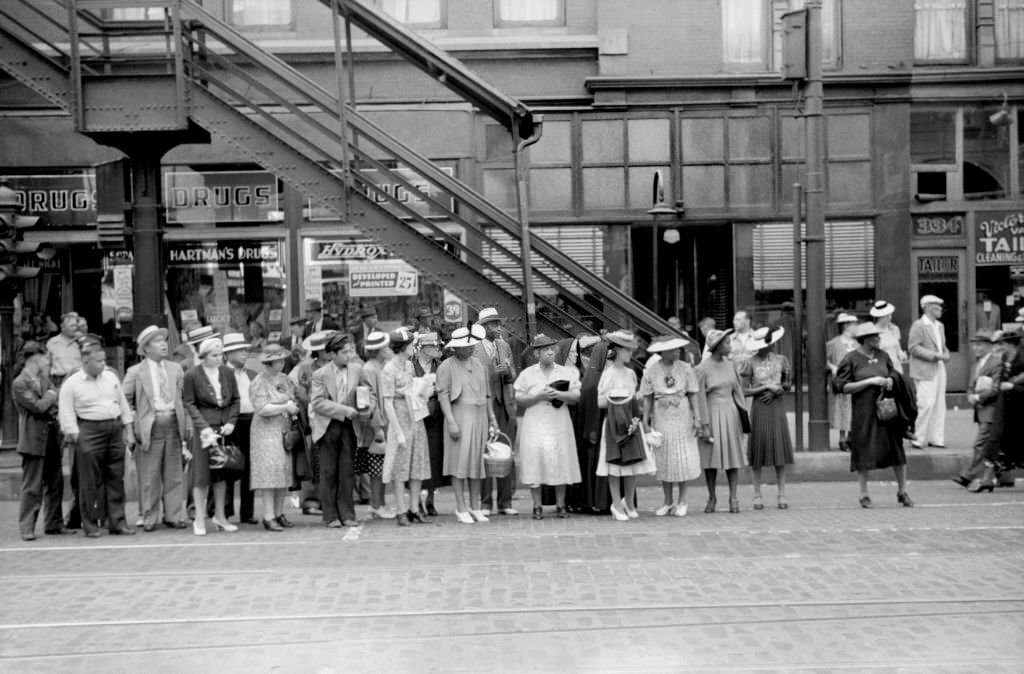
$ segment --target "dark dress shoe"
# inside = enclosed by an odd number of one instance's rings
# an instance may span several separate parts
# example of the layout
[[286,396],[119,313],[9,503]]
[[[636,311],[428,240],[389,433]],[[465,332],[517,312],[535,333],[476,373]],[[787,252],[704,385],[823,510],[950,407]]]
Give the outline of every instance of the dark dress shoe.
[[979,493],[985,491],[994,492],[995,483],[990,481],[984,481],[980,479],[973,479],[967,487],[967,491],[974,493]]
[[407,513],[399,513],[396,518],[397,525],[401,527],[409,526],[410,524],[409,518]]
[[112,529],[108,532],[112,535],[119,535],[132,536],[136,534],[136,531],[126,526],[116,528]]
[[716,509],[717,503],[716,498],[712,498],[707,501],[704,511],[707,514],[714,513]]
[[966,488],[970,484],[970,480],[966,477],[959,475],[951,476],[951,480],[962,487]]
[[1000,480],[997,484],[998,487],[1003,488],[1011,488],[1015,487],[1015,480],[1011,479],[1007,480]]
[[254,517],[250,517],[242,520],[239,522],[241,523],[249,525],[255,525],[260,523],[260,520],[258,520]]
[[295,526],[294,523],[290,522],[283,513],[276,518],[276,522],[284,528],[292,528]]
[[341,528],[342,524],[340,520],[334,519],[324,525],[328,528]]
[[872,508],[872,503],[870,496],[863,496],[859,499],[859,503],[862,508]]
[[897,493],[897,498],[898,502],[904,507],[910,508],[914,507],[914,503],[909,494],[905,492]]
[[537,520],[543,520],[543,508],[538,506],[533,508],[532,513],[532,519]]
[[284,531],[284,528],[278,522],[276,519],[272,520],[268,520],[264,519],[263,524],[264,528],[269,531],[280,532]]
[[342,524],[344,527],[351,528],[360,526],[359,522],[356,520],[345,519],[347,520],[343,520]]
[[309,506],[302,508],[302,514],[305,515],[318,516],[322,516],[323,512],[319,507]]
[[167,528],[174,529],[183,529],[188,526],[185,521],[181,521],[173,522],[163,521],[163,526]]
[[427,523],[421,515],[420,513],[409,510],[406,514],[408,520],[412,523],[423,524]]
[[36,535],[33,533],[22,533],[20,538],[24,541],[32,541],[36,540]]
[[560,519],[566,519],[570,517],[570,515],[567,509],[563,507],[556,507],[556,517]]
[[437,517],[438,513],[432,501],[428,501],[425,508],[427,516],[433,517]]
[[64,527],[59,529],[55,529],[45,530],[45,535],[76,535],[78,531]]

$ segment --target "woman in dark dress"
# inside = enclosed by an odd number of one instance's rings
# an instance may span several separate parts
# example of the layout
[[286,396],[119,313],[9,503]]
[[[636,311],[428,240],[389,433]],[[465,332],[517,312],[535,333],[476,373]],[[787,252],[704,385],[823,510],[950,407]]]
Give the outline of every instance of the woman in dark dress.
[[[1024,347],[1020,328],[1006,332],[1001,338],[1006,344],[1005,373],[1001,386],[1003,401],[1001,424],[1002,428],[998,466],[998,485],[1002,487],[1014,487],[1014,478],[1011,472],[1016,468],[1024,468]],[[1019,325],[1024,322],[1024,313],[1016,319]]]
[[237,531],[237,526],[229,522],[225,514],[226,492],[225,480],[232,476],[224,471],[211,470],[209,463],[209,445],[204,441],[214,433],[223,437],[230,435],[236,424],[239,412],[240,402],[236,380],[232,371],[223,364],[223,345],[219,338],[209,338],[202,342],[198,350],[198,364],[185,374],[183,382],[183,404],[194,426],[191,449],[193,457],[191,463],[193,497],[195,505],[194,535],[206,535],[205,519],[208,487],[213,484],[215,511],[212,521],[217,528],[230,532]]
[[860,494],[860,506],[870,508],[872,504],[868,491],[869,470],[892,467],[898,484],[897,501],[905,507],[913,507],[913,502],[906,490],[906,461],[903,445],[904,423],[897,417],[885,423],[878,418],[876,403],[884,394],[893,390],[896,373],[888,356],[880,347],[880,331],[872,322],[860,324],[855,334],[859,348],[848,353],[840,363],[836,376],[837,389],[852,396],[852,421],[849,437],[851,456],[851,471],[859,472]]
[[607,354],[608,342],[602,340],[592,347],[588,366],[582,374],[581,393],[573,420],[582,482],[568,487],[567,504],[571,512],[609,515],[611,502],[607,477],[595,475],[600,452],[601,430],[604,424],[605,410],[598,408],[597,391]]
[[[436,489],[446,484],[443,467],[444,451],[444,419],[435,388],[428,401],[428,415],[424,420],[427,437],[431,474],[431,478],[423,483],[427,494],[421,513],[432,517],[437,516],[434,500]],[[434,332],[427,333],[418,333],[416,337],[416,353],[412,360],[415,377],[433,376],[442,359],[438,334]]]

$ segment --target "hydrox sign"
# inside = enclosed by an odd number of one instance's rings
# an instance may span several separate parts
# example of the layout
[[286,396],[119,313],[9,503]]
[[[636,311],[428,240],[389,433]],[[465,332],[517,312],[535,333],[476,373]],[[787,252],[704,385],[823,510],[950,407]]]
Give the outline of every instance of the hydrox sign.
[[976,239],[975,260],[976,266],[991,266],[1024,265],[1024,212],[1018,210],[986,213],[978,213],[975,231]]
[[233,171],[219,172],[169,171],[165,174],[165,189],[164,198],[168,223],[255,222],[264,222],[272,219],[273,211],[278,211],[277,179],[267,171]]

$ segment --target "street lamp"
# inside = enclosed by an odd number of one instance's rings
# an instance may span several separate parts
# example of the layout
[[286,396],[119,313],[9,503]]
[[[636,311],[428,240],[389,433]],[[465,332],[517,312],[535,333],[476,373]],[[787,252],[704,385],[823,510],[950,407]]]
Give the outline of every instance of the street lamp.
[[653,207],[647,211],[652,217],[652,309],[660,315],[659,286],[659,262],[658,258],[659,230],[658,220],[659,216],[670,216],[678,218],[684,214],[684,206],[682,201],[676,201],[674,206],[667,204],[665,197],[663,176],[661,170],[656,170],[653,175],[652,188],[652,197]]

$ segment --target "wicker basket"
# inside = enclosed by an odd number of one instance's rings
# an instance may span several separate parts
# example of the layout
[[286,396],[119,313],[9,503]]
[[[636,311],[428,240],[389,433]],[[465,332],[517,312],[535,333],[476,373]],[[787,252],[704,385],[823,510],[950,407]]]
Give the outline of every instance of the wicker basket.
[[510,438],[505,434],[499,431],[491,434],[485,446],[484,459],[485,475],[489,478],[504,478],[510,474],[514,465],[514,458]]

